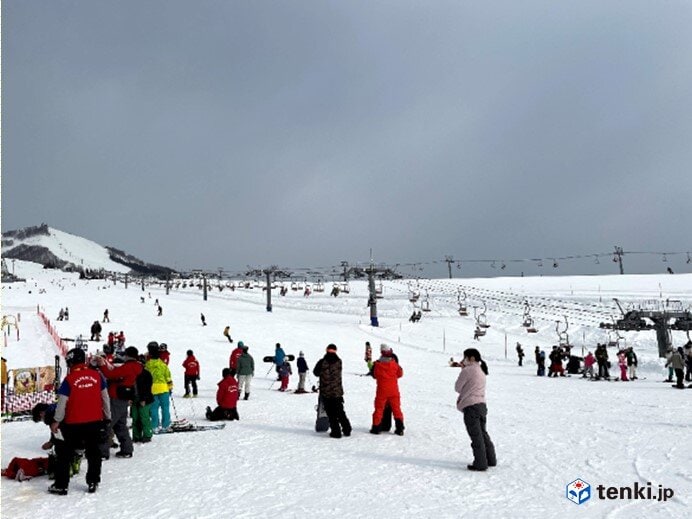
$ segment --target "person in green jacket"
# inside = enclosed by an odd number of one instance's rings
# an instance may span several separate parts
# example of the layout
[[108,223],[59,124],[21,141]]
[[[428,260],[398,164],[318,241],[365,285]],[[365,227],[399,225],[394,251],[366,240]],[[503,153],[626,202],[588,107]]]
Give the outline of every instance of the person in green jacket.
[[238,392],[239,396],[244,390],[244,400],[248,400],[250,395],[250,386],[252,378],[254,375],[254,359],[248,352],[249,347],[244,344],[242,348],[243,352],[238,358],[237,364],[238,384]]
[[[173,388],[173,385],[170,371],[168,367],[160,358],[160,354],[159,345],[153,341],[147,345],[149,356],[144,368],[151,373],[153,381],[152,388],[153,402],[150,407],[151,421],[151,425],[155,435],[170,428],[171,423],[170,414],[170,394]],[[161,421],[159,418],[159,409],[161,409]]]

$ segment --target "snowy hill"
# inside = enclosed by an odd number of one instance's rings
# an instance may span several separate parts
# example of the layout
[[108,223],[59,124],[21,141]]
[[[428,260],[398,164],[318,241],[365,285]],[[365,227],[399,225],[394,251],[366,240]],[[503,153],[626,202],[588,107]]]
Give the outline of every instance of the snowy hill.
[[128,273],[134,271],[151,275],[173,270],[149,264],[112,247],[104,247],[90,240],[43,225],[12,231],[4,232],[2,236],[2,254],[4,258],[30,261],[69,271],[86,270],[104,270],[112,272]]
[[[58,506],[60,518],[130,517],[134,518],[315,517],[362,518],[366,517],[439,518],[689,517],[692,501],[691,392],[672,389],[657,353],[654,331],[626,332],[621,340],[639,354],[639,379],[630,383],[593,381],[576,376],[560,378],[537,377],[532,352],[536,345],[548,350],[556,340],[554,319],[569,314],[570,339],[579,351],[609,339],[597,322],[617,313],[611,298],[627,302],[676,298],[688,306],[692,300],[692,275],[469,279],[459,280],[383,281],[379,328],[369,327],[366,281],[351,282],[349,293],[330,298],[328,290],[305,297],[301,291],[290,291],[284,298],[273,292],[273,313],[265,312],[265,293],[259,288],[230,290],[213,287],[205,303],[197,285],[174,285],[168,295],[161,285],[126,286],[22,265],[19,273],[28,281],[3,287],[3,312],[21,315],[21,341],[10,340],[3,352],[10,369],[51,364],[55,349],[35,313],[38,304],[52,320],[62,306],[70,307],[71,320],[54,323],[61,337],[88,336],[89,325],[108,307],[112,323],[103,324],[104,332],[124,330],[128,344],[143,349],[151,339],[169,344],[175,417],[204,424],[204,407],[215,405],[216,384],[234,346],[243,339],[256,362],[250,400],[239,402],[240,422],[229,422],[223,431],[161,435],[148,444],[136,445],[133,459],[111,459],[103,464],[102,483],[95,497],[85,493],[84,471],[72,479],[68,497],[49,496],[45,476],[23,483],[2,481],[3,517],[41,517],[54,514]],[[260,361],[272,352],[277,341],[291,354],[303,351],[311,369],[333,341],[342,360],[345,408],[354,428],[350,438],[335,439],[314,432],[316,395],[278,392],[273,367]],[[479,348],[488,364],[488,429],[498,452],[498,466],[480,474],[467,471],[472,454],[453,386],[459,371],[446,363],[469,346]],[[370,340],[376,359],[381,341],[393,345],[405,373],[399,383],[406,426],[405,436],[369,435],[376,382],[364,375],[363,346]],[[49,431],[44,424],[2,423],[2,466],[14,456],[37,457]],[[673,499],[600,498],[596,487],[630,488],[650,483],[655,493],[660,486],[674,490]],[[182,399],[185,350],[193,349],[202,367],[199,398]],[[565,486],[579,477],[592,486],[592,498],[579,506],[565,498]],[[421,290],[420,305],[427,296],[430,309],[418,323],[410,323],[409,289]],[[489,329],[481,341],[473,341],[473,305],[481,310],[486,302]],[[521,325],[523,297],[530,301],[538,332],[530,336]],[[459,289],[465,292],[471,315],[462,318],[457,311]],[[527,355],[523,367],[517,366],[514,343],[521,342]],[[686,343],[685,332],[672,332],[675,347]],[[228,324],[236,344],[229,344],[221,330]],[[164,311],[159,318],[153,304],[157,298]],[[100,345],[92,341],[88,346],[93,353]],[[205,315],[208,326],[201,326],[200,313]],[[295,373],[288,387],[296,388]]]

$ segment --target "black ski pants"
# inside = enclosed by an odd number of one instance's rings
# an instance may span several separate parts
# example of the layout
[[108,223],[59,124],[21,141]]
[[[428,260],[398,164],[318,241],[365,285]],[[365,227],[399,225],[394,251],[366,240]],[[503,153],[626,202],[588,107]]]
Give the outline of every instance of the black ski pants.
[[104,435],[103,422],[90,422],[81,424],[63,424],[59,427],[65,441],[55,441],[56,460],[55,477],[55,488],[68,489],[70,477],[70,466],[76,450],[84,449],[88,465],[86,477],[87,483],[100,483],[101,467],[102,463],[101,452],[99,446]]
[[329,420],[331,432],[331,434],[339,435],[343,432],[349,435],[352,429],[350,422],[345,413],[344,406],[344,401],[343,397],[337,397],[329,398],[321,397],[323,402],[324,408]]
[[197,397],[198,393],[197,382],[198,375],[184,375],[185,394],[188,395],[190,394],[190,386],[192,386],[192,394]]
[[463,410],[465,427],[470,438],[474,457],[473,466],[478,469],[484,470],[497,464],[496,455],[494,446],[486,430],[487,414],[487,407],[485,403],[479,403],[464,408]]

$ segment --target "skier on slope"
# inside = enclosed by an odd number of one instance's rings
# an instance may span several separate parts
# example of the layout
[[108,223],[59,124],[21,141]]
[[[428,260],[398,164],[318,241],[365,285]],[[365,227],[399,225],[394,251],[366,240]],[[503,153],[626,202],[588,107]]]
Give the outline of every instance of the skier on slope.
[[370,431],[373,435],[381,433],[381,424],[386,404],[390,406],[395,420],[395,434],[400,435],[404,435],[404,421],[403,414],[400,407],[400,394],[398,386],[398,379],[403,376],[403,370],[399,365],[397,359],[392,350],[388,345],[383,343],[381,346],[381,357],[373,364],[372,375],[377,380],[377,387],[374,405],[375,407],[372,419],[372,427]]
[[287,390],[289,382],[289,378],[292,373],[292,369],[290,363],[285,356],[283,363],[279,366],[279,370],[278,374],[281,381],[281,386],[279,390],[283,392]]
[[589,377],[590,378],[594,378],[594,371],[593,367],[596,361],[596,360],[592,352],[589,351],[584,359],[584,364],[585,368],[583,374],[583,378]]

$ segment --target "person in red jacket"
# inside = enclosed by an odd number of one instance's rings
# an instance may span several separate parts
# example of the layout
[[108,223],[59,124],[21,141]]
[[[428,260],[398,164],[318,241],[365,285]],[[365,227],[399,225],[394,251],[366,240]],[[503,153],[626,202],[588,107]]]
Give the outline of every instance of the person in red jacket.
[[125,336],[123,331],[120,331],[116,338],[116,340],[118,343],[119,347],[123,348],[125,345],[125,340],[126,342]]
[[393,354],[391,347],[383,343],[381,346],[381,356],[374,364],[372,373],[377,382],[377,387],[374,405],[375,409],[373,415],[373,424],[370,432],[373,434],[380,434],[380,426],[383,416],[385,407],[387,404],[391,407],[395,422],[395,434],[402,436],[404,432],[404,418],[400,406],[400,394],[398,386],[398,379],[403,376],[403,371]]
[[170,354],[167,348],[167,344],[166,343],[162,343],[158,346],[160,351],[159,358],[167,365],[168,365],[170,360]]
[[216,399],[218,406],[212,411],[210,407],[206,407],[206,415],[207,419],[212,421],[225,420],[239,420],[239,416],[237,411],[238,391],[238,385],[235,376],[235,372],[229,368],[224,368],[222,372],[223,379],[218,384]]
[[238,359],[243,353],[243,349],[244,345],[243,341],[239,341],[236,348],[232,350],[229,360],[229,368],[237,372],[237,367]]
[[110,403],[105,379],[98,371],[87,366],[84,350],[75,348],[67,352],[65,360],[69,370],[58,391],[58,401],[53,421],[50,426],[51,431],[56,437],[60,435],[65,440],[56,445],[56,463],[54,484],[49,488],[49,492],[56,495],[67,495],[70,476],[70,467],[76,449],[85,448],[88,467],[86,478],[89,493],[95,492],[100,481],[102,459],[99,444],[106,436],[105,425],[111,420]]
[[[139,351],[132,346],[125,349],[124,363],[116,366],[110,363],[103,357],[95,357],[99,369],[108,382],[108,391],[110,399],[111,417],[110,431],[114,433],[120,443],[120,450],[114,455],[119,458],[131,458],[133,454],[133,444],[127,424],[128,412],[130,403],[136,399],[135,388],[136,380],[143,368],[138,361]],[[102,448],[102,455],[108,460],[110,444],[106,443]]]
[[193,350],[188,350],[186,360],[181,364],[185,368],[184,377],[185,391],[184,398],[191,398],[190,389],[190,384],[192,387],[192,396],[196,398],[198,394],[197,381],[200,377],[200,365],[194,355]]

